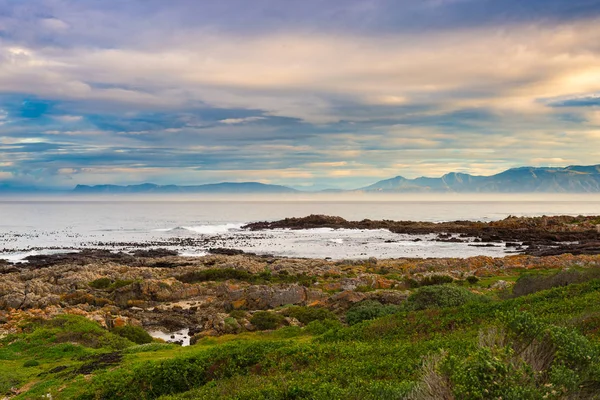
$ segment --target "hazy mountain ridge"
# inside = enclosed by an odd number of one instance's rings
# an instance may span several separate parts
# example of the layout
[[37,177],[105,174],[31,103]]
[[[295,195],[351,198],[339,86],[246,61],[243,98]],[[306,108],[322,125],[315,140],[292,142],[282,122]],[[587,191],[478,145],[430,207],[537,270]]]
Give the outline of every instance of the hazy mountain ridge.
[[[217,194],[280,194],[303,193],[345,193],[349,192],[384,193],[600,193],[600,165],[585,166],[551,167],[523,167],[513,168],[491,176],[472,175],[459,172],[451,172],[437,178],[421,177],[410,179],[400,176],[380,181],[368,186],[353,190],[331,189],[312,191],[297,189],[288,186],[267,184],[256,182],[230,182],[196,185],[160,185],[149,183],[133,185],[78,185],[68,193],[81,194],[190,194],[194,193]],[[65,193],[64,189],[51,189],[0,182],[0,193],[10,194],[21,193],[41,193],[48,192]]]
[[446,174],[439,178],[420,177],[413,179],[408,179],[401,176],[381,181],[357,190],[367,192],[449,192],[478,193],[525,193],[530,192],[553,193],[600,193],[600,164],[591,166],[571,166],[562,168],[544,167],[523,167],[515,168],[490,176],[480,176],[454,172]]
[[188,186],[170,185],[159,185],[148,183],[136,185],[128,185],[124,186],[116,185],[96,185],[92,186],[84,185],[77,185],[72,193],[87,194],[124,194],[147,193],[293,193],[298,191],[285,186],[277,185],[264,184],[256,182],[245,182],[237,183],[225,182],[221,183]]

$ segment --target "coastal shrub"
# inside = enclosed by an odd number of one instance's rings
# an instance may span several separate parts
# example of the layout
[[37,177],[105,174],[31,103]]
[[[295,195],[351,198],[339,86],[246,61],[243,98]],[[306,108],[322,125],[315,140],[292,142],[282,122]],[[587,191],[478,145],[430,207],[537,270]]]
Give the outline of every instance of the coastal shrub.
[[531,274],[521,275],[513,287],[513,295],[518,297],[553,288],[558,287],[585,282],[596,279],[600,279],[600,268],[588,269],[590,270],[580,271],[568,269],[550,275],[542,274]]
[[243,270],[239,270],[228,268],[224,269],[209,269],[189,272],[177,277],[178,280],[185,283],[193,283],[211,281],[223,281],[232,279],[248,281],[253,276],[248,272]]
[[449,356],[444,368],[456,398],[467,399],[501,398],[506,399],[589,399],[596,398],[600,385],[600,377],[596,360],[599,354],[598,344],[594,344],[578,332],[566,328],[544,323],[529,313],[515,312],[500,316],[506,322],[503,328],[480,336],[480,349],[466,357]]
[[246,317],[247,313],[246,311],[240,310],[233,310],[229,313],[230,317],[237,319],[235,320],[241,319]]
[[384,305],[377,301],[373,300],[367,300],[359,303],[350,308],[346,313],[346,322],[350,325],[354,325],[366,320],[370,320],[395,313],[401,310],[400,306],[392,305]]
[[285,342],[259,342],[245,343],[239,343],[227,344],[186,357],[177,357],[169,359],[142,363],[129,370],[118,370],[96,376],[86,388],[86,393],[77,398],[82,399],[115,399],[124,400],[155,399],[165,395],[185,392],[196,387],[201,387],[210,382],[222,380],[239,374],[244,375],[254,368],[269,367],[265,356],[282,347]]
[[117,279],[111,284],[109,288],[112,290],[119,289],[119,288],[127,286],[133,283],[135,281],[131,280],[123,280]]
[[39,366],[39,362],[35,360],[27,360],[23,365],[23,367],[27,368],[32,367]]
[[189,272],[175,278],[184,283],[194,283],[210,281],[224,281],[233,279],[247,282],[255,284],[276,283],[297,283],[305,286],[309,286],[317,281],[317,277],[309,276],[304,273],[296,275],[291,275],[285,271],[282,273],[274,274],[268,269],[257,274],[254,274],[244,270],[239,270],[231,268],[215,268]]
[[307,333],[314,335],[320,335],[328,331],[333,330],[341,329],[343,326],[339,320],[326,319],[324,320],[315,320],[307,324],[305,328],[304,328]]
[[474,294],[465,288],[447,285],[436,285],[432,286],[426,286],[418,289],[408,297],[406,304],[409,309],[419,310],[434,307],[453,307],[460,306],[468,302],[480,299],[481,297]]
[[89,281],[89,286],[96,289],[104,289],[108,288],[111,284],[112,283],[111,279],[104,277],[103,277],[90,282]]
[[151,343],[153,340],[152,336],[141,327],[129,325],[124,326],[116,327],[112,329],[112,333],[120,336],[125,338],[134,343],[139,344],[144,344]]
[[284,322],[285,318],[281,315],[276,313],[265,311],[259,311],[254,313],[250,321],[257,329],[262,330],[271,330],[275,329],[280,326]]
[[452,283],[454,280],[451,276],[445,275],[431,275],[426,277],[425,277],[419,281],[419,285],[422,286],[443,285],[442,284]]
[[467,282],[472,285],[477,283],[478,281],[479,283],[479,278],[473,275],[471,275],[466,278],[466,280]]
[[330,319],[331,320],[337,320],[337,317],[330,311],[322,307],[312,307],[296,306],[286,307],[282,312],[285,316],[292,317],[296,319],[305,325],[313,321],[317,320],[322,321]]

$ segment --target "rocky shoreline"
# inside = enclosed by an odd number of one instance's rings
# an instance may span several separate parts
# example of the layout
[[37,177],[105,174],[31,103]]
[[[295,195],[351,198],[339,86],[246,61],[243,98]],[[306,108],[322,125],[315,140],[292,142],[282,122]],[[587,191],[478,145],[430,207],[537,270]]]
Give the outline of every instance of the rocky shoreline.
[[342,317],[351,305],[366,300],[375,300],[383,304],[400,304],[405,301],[414,285],[434,276],[465,283],[468,277],[482,278],[533,268],[562,268],[569,266],[591,267],[600,265],[600,255],[566,255],[541,257],[516,255],[499,258],[479,257],[464,259],[385,259],[345,260],[299,259],[243,254],[217,254],[200,257],[181,257],[160,249],[131,254],[92,250],[75,253],[31,257],[28,263],[0,264],[0,335],[17,332],[22,320],[30,318],[49,318],[63,313],[84,315],[108,328],[126,325],[140,326],[149,331],[173,335],[172,342],[195,341],[203,337],[242,333],[257,330],[251,319],[257,312],[268,311],[281,315],[280,325],[303,325],[298,319],[285,314],[287,305],[323,308]]
[[430,222],[379,220],[348,221],[340,217],[321,215],[311,215],[303,218],[288,218],[277,221],[258,222],[245,225],[243,229],[254,231],[261,231],[277,229],[289,229],[294,230],[324,228],[341,229],[386,229],[394,233],[414,235],[437,234],[437,241],[443,242],[451,241],[460,242],[470,237],[480,244],[505,243],[528,255],[543,256],[566,254],[600,254],[600,217],[596,216],[511,217],[498,221],[486,222],[472,221]]
[[[18,331],[22,320],[30,318],[46,318],[65,313],[84,315],[108,328],[125,325],[138,325],[151,332],[158,332],[175,342],[194,342],[203,337],[242,333],[257,330],[252,318],[259,312],[266,310],[281,316],[277,324],[302,326],[302,322],[285,311],[287,306],[314,307],[328,310],[342,318],[350,306],[365,300],[374,300],[384,304],[400,304],[406,300],[412,288],[427,280],[438,279],[461,282],[539,268],[595,267],[600,265],[599,217],[568,217],[510,218],[490,223],[463,221],[439,223],[396,221],[346,221],[340,217],[313,216],[250,224],[244,228],[250,230],[330,228],[337,229],[384,229],[403,234],[435,234],[437,242],[470,240],[474,246],[495,245],[500,242],[515,250],[515,254],[496,258],[483,256],[466,258],[405,258],[342,260],[279,257],[226,248],[212,248],[209,255],[194,257],[179,256],[175,250],[140,246],[128,253],[97,249],[66,253],[28,256],[24,262],[12,263],[0,260],[0,335]],[[489,289],[494,290],[511,284],[505,282]]]

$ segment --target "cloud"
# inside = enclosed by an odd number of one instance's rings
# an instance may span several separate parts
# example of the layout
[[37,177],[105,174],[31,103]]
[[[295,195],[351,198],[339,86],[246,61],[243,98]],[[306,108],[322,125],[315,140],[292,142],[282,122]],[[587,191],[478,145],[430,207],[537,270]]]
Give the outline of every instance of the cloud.
[[0,0],[0,157],[13,172],[62,185],[78,183],[159,181],[163,183],[245,179],[266,179],[273,183],[354,187],[370,183],[375,177],[437,175],[453,170],[488,174],[519,165],[547,163],[596,163],[598,154],[590,149],[589,142],[598,140],[600,77],[600,7],[596,1],[432,0],[417,2],[405,0],[345,0],[293,2],[258,0],[251,6],[240,0],[216,2],[180,1],[172,4],[157,0],[88,2],[69,0],[33,0],[26,2]]
[[263,117],[247,117],[245,118],[229,118],[221,120],[220,122],[227,125],[240,124],[258,121],[266,119]]

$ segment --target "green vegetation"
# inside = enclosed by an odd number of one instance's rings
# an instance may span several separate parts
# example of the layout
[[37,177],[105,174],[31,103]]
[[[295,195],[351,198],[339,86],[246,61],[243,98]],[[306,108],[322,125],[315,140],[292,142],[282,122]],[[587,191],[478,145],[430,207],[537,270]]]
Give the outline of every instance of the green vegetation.
[[[183,347],[159,343],[135,344],[137,335],[115,329],[109,332],[96,323],[77,316],[62,316],[49,320],[33,320],[23,327],[23,333],[0,338],[0,396],[27,384],[27,391],[15,399],[35,399],[50,394],[53,399],[145,399],[177,400],[184,399],[449,399],[596,399],[600,391],[600,312],[596,309],[600,299],[600,280],[590,280],[502,300],[493,300],[452,284],[425,286],[416,289],[403,306],[392,306],[366,300],[349,309],[346,315],[347,326],[334,319],[328,310],[316,307],[288,307],[275,312],[262,311],[252,314],[252,323],[261,329],[272,329],[282,325],[284,314],[308,324],[303,328],[290,326],[269,332],[260,332],[201,339],[195,346]],[[249,315],[232,312],[231,320]]]
[[513,288],[513,294],[516,296],[521,296],[556,287],[565,286],[576,283],[580,283],[600,278],[600,268],[594,268],[581,271],[573,269],[568,269],[553,273],[534,273],[521,276],[517,281]]
[[314,321],[337,320],[337,317],[330,311],[324,308],[320,307],[311,307],[291,306],[283,310],[283,314],[290,317],[295,318],[300,322],[305,325],[310,323]]
[[283,283],[298,283],[304,286],[309,286],[317,281],[316,277],[304,274],[292,275],[284,271],[274,274],[267,270],[257,274],[254,274],[244,270],[240,270],[229,268],[214,268],[189,272],[176,277],[180,281],[186,283],[194,283],[212,281],[240,280],[254,284]]
[[250,321],[258,330],[271,330],[276,328],[283,324],[285,318],[281,315],[273,312],[263,311],[259,311],[254,313]]
[[105,278],[100,278],[93,281],[89,282],[89,286],[96,289],[112,291],[122,287],[128,286],[134,282],[131,280],[120,280],[118,279],[113,281],[109,278],[103,277]]
[[374,319],[399,312],[401,308],[393,305],[382,305],[380,302],[372,300],[368,300],[359,303],[348,310],[346,314],[346,322],[350,325],[354,325],[364,321]]
[[142,328],[137,326],[127,325],[126,326],[116,327],[112,329],[112,333],[116,334],[127,339],[132,342],[138,344],[142,344],[151,343],[154,339]]
[[455,307],[463,305],[470,302],[482,300],[482,296],[478,296],[466,289],[458,286],[440,285],[433,286],[427,286],[420,288],[410,295],[407,301],[409,307],[415,310],[420,310],[435,307]]

